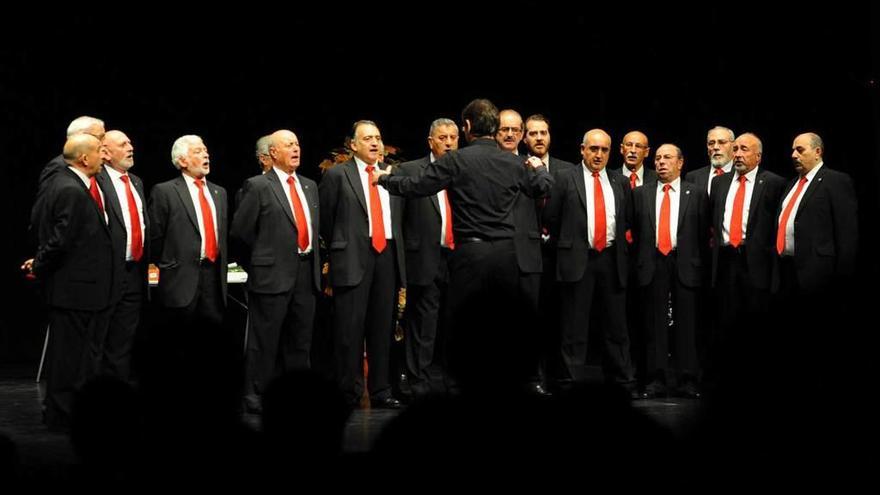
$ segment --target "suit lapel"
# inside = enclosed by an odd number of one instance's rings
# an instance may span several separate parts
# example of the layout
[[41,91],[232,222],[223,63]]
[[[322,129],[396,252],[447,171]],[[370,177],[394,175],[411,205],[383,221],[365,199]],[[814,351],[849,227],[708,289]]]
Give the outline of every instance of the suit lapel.
[[587,205],[585,183],[584,175],[583,166],[582,166],[579,173],[571,174],[576,189],[581,202],[584,208],[585,216],[587,213]]
[[824,179],[825,171],[826,169],[824,164],[821,169],[816,174],[812,180],[806,184],[806,190],[802,192],[803,196],[799,205],[795,218],[799,217],[805,206],[809,204],[808,202],[817,189],[820,187]]
[[115,188],[109,174],[104,167],[97,176],[97,180],[104,193],[105,204],[109,209],[112,215],[116,217],[120,225],[125,225],[124,218]]
[[173,186],[178,195],[191,222],[196,231],[200,232],[194,205],[188,189],[187,183],[186,182],[182,175],[174,181]]
[[[624,187],[621,181],[623,177],[622,175],[618,176],[612,173],[608,173],[608,177],[611,184],[614,197],[615,211],[615,216],[619,215],[622,210],[622,206],[623,192],[622,187]],[[628,183],[625,187],[629,187]]]
[[681,189],[679,195],[679,207],[676,237],[682,230],[683,221],[686,211],[688,205],[692,190],[691,186],[683,181],[680,182]]
[[721,204],[719,208],[715,208],[715,211],[713,211],[715,224],[723,227],[724,212],[726,204],[726,199],[732,186],[733,179],[736,174],[728,174],[723,176],[716,187],[719,187],[719,193],[718,197]]
[[214,226],[218,233],[218,248],[219,246],[219,240],[225,237],[226,216],[225,203],[223,200],[218,187],[205,179],[207,188],[209,189],[213,200],[217,218],[217,225]]
[[650,225],[654,233],[655,241],[657,240],[657,188],[662,186],[659,181],[649,188],[644,188],[644,194],[648,203],[648,209]]
[[368,215],[368,212],[365,195],[355,160],[353,159],[342,165],[343,169],[351,187],[355,194],[366,215]]
[[[436,211],[438,215],[442,216],[440,208],[439,200],[436,193],[429,196],[430,200]],[[423,172],[426,169],[430,163],[430,158],[428,158],[425,164],[421,167],[420,167]],[[448,201],[448,195],[447,198]]]
[[759,170],[757,173],[749,207],[749,219],[746,228],[746,234],[749,235],[752,231],[752,226],[753,220],[757,215],[753,214],[759,211],[764,189],[764,183],[763,170]]
[[318,224],[318,203],[319,199],[317,195],[317,191],[309,185],[307,181],[301,180],[301,184],[305,197],[311,220],[312,227],[314,232],[316,227]]
[[265,174],[266,180],[268,180],[270,184],[270,189],[284,212],[292,224],[296,226],[292,211],[291,212],[289,201],[284,190],[284,186],[281,182],[277,174],[274,170],[271,170]]

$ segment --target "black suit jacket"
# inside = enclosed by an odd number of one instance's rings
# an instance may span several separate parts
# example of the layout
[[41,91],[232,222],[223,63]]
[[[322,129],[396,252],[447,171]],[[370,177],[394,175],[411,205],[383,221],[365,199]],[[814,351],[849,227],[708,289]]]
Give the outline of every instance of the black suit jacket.
[[[710,177],[710,173],[713,168],[711,165],[708,165],[689,172],[685,175],[683,180],[699,186],[705,193],[708,188]],[[713,173],[710,178],[714,179],[716,177]]]
[[[196,295],[199,279],[201,236],[194,205],[183,175],[156,185],[151,192],[149,206],[151,248],[150,253],[151,259],[160,269],[159,283],[157,290],[159,300],[165,307],[176,308],[187,306]],[[205,183],[212,197],[216,211],[219,255],[216,261],[219,265],[222,300],[222,304],[226,305],[227,283],[227,226],[228,222],[227,195],[225,189],[209,181]]]
[[[704,260],[708,260],[708,227],[709,223],[708,200],[705,190],[696,185],[682,180],[681,185],[677,233],[677,269],[680,282],[687,287],[698,287],[702,285],[704,270]],[[633,191],[633,219],[632,233],[636,255],[636,278],[640,286],[646,286],[652,282],[655,270],[656,232],[657,211],[656,202],[657,187],[662,187],[658,181],[654,186],[638,187]]]
[[[97,182],[104,195],[104,202],[109,222],[114,251],[114,267],[115,273],[121,273],[124,268],[127,236],[122,209],[114,186],[111,177],[104,166],[97,177]],[[148,280],[146,276],[149,257],[149,216],[146,210],[148,204],[142,180],[134,174],[128,173],[132,187],[133,194],[137,194],[141,200],[142,208],[139,213],[145,224],[143,235],[144,249],[140,264],[142,265],[144,276],[142,289],[146,294],[148,286]],[[121,297],[121,277],[114,277],[114,286],[113,293],[116,298]],[[127,204],[123,207],[128,208]]]
[[[283,185],[274,169],[265,174],[249,178],[243,185],[241,201],[235,214],[230,233],[233,250],[249,275],[246,286],[248,290],[258,293],[275,294],[286,292],[292,289],[300,263],[297,251],[298,228],[286,194],[287,183]],[[311,277],[315,291],[320,291],[319,210],[318,188],[314,181],[298,174],[296,179],[300,181],[305,198],[300,198],[302,203],[308,207],[312,229],[311,246],[312,252]]]
[[[772,270],[775,259],[776,227],[776,214],[785,182],[783,178],[760,167],[756,175],[749,208],[749,215],[746,231],[745,250],[748,263],[750,283],[758,289],[770,289]],[[727,197],[733,181],[738,175],[732,172],[713,178],[712,193],[710,198],[712,244],[711,287],[715,286],[718,272],[719,252],[723,244],[723,220]]]
[[[551,234],[550,227],[545,221],[545,217],[544,210],[549,203],[552,195],[552,190],[543,198],[535,199],[536,210],[538,215],[538,219],[541,224],[541,234],[550,235],[547,243],[547,247],[555,251],[555,239]],[[553,179],[554,184],[559,181],[564,172],[569,171],[577,167],[576,165],[570,162],[550,157],[549,160],[549,172]]]
[[[658,178],[656,171],[648,168],[643,164],[643,184],[640,185],[650,185],[657,182]],[[629,185],[629,178],[623,175],[623,171],[623,167],[611,169],[607,169],[611,172],[613,172],[626,180],[628,187]]]
[[[854,274],[858,242],[857,199],[852,180],[848,175],[823,165],[802,193],[803,197],[794,220],[795,234],[794,258],[799,286],[806,290],[818,290],[844,278]],[[794,178],[784,189],[776,213],[777,226],[784,198],[796,185],[799,178]]]
[[94,311],[104,309],[110,304],[113,275],[113,250],[110,229],[84,183],[75,173],[65,168],[56,172],[51,182],[46,184],[44,201],[36,213],[39,218],[38,246],[33,265],[34,273],[42,283],[48,305],[73,310]]
[[[326,171],[319,185],[320,201],[320,221],[321,235],[329,250],[329,281],[332,286],[355,286],[360,284],[365,272],[366,255],[371,248],[366,199],[355,160],[351,159]],[[397,257],[398,283],[403,287],[406,281],[404,246],[402,230],[404,199],[391,195],[390,199],[393,243]],[[380,163],[378,168],[385,169],[388,165]]]
[[[592,226],[588,225],[586,192],[582,168],[576,167],[563,172],[556,182],[545,215],[547,222],[551,229],[551,236],[557,239],[557,254],[556,277],[559,282],[576,282],[582,279],[588,263],[588,233]],[[627,273],[627,243],[624,237],[628,226],[630,195],[629,183],[619,174],[607,173],[613,193],[613,199],[615,207],[615,237],[614,244],[608,248],[616,251],[617,278],[621,287],[626,287]],[[612,198],[605,198],[606,203]]]
[[42,168],[39,176],[37,192],[30,216],[29,235],[29,241],[35,248],[38,244],[39,228],[39,223],[45,197],[45,192],[51,180],[61,171],[66,170],[68,165],[63,159],[63,155],[58,155],[52,159]]
[[[411,285],[430,285],[437,276],[441,260],[440,238],[442,225],[441,208],[438,197],[434,194],[426,197],[409,198],[405,200],[403,233],[405,241],[407,283]],[[404,163],[398,166],[395,173],[404,176],[418,176],[430,163],[430,155],[421,159]]]

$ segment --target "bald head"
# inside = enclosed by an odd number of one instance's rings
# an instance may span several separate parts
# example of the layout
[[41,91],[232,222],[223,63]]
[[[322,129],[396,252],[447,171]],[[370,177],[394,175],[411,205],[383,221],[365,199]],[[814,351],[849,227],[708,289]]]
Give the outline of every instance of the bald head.
[[516,152],[519,144],[523,137],[523,121],[521,115],[513,109],[504,109],[499,114],[499,127],[495,137],[500,148],[507,151]]
[[585,133],[581,147],[581,151],[584,165],[594,172],[600,171],[606,167],[610,153],[611,141],[610,135],[601,129],[592,129]]
[[798,135],[795,139],[792,145],[792,158],[796,171],[802,176],[808,173],[823,161],[824,149],[824,144],[821,138],[817,134],[810,132]]
[[65,143],[63,151],[63,157],[66,163],[71,166],[76,168],[85,174],[90,177],[96,175],[100,170],[102,160],[100,155],[101,143],[97,138],[89,134],[75,134],[69,137]]
[[680,176],[684,161],[681,149],[676,145],[667,143],[660,146],[657,150],[655,156],[655,168],[660,182],[667,184],[675,180]]
[[278,130],[270,135],[269,140],[269,155],[273,166],[278,168],[288,174],[293,174],[300,164],[300,147],[297,136],[291,130]]
[[745,175],[758,166],[761,162],[763,149],[761,140],[754,133],[744,133],[737,137],[733,145],[734,161],[733,166],[740,175]]
[[122,173],[126,172],[134,165],[133,152],[133,146],[130,140],[126,134],[117,130],[112,130],[107,132],[103,140],[104,151],[105,153],[104,159],[107,164],[114,169]]

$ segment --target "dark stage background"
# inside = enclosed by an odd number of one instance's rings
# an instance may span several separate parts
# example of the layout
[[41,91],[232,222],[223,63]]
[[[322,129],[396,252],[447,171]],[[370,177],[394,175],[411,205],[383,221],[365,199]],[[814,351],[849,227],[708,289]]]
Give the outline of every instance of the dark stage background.
[[[474,97],[488,97],[500,107],[513,107],[523,115],[540,112],[552,120],[553,155],[579,161],[578,145],[585,130],[599,126],[609,131],[616,143],[628,129],[644,130],[654,146],[673,141],[685,150],[685,170],[705,166],[705,132],[715,124],[755,133],[764,140],[763,166],[786,177],[794,176],[789,157],[791,141],[799,132],[816,131],[826,140],[826,164],[852,175],[859,191],[862,243],[859,294],[853,306],[866,311],[874,304],[878,264],[874,255],[878,183],[878,60],[877,7],[828,5],[812,9],[799,2],[778,6],[729,2],[681,7],[569,5],[555,8],[552,2],[506,2],[496,10],[456,4],[432,4],[392,11],[371,5],[317,7],[321,12],[306,14],[301,6],[276,7],[236,6],[239,11],[210,11],[190,7],[164,11],[129,6],[117,13],[95,5],[93,14],[7,16],[0,49],[0,116],[2,123],[4,232],[0,244],[0,364],[37,364],[46,318],[35,289],[21,278],[17,266],[33,254],[25,235],[40,168],[61,150],[68,121],[83,114],[104,118],[108,129],[123,130],[135,144],[135,171],[149,186],[174,177],[169,147],[182,134],[201,134],[211,153],[212,179],[234,193],[244,179],[255,174],[254,140],[278,128],[294,129],[304,150],[300,173],[319,180],[318,163],[342,142],[353,121],[366,118],[377,122],[387,143],[401,147],[405,158],[414,159],[426,153],[425,139],[430,121],[442,115],[459,120],[460,109]],[[874,347],[873,321],[862,330],[845,332],[856,349]],[[620,166],[619,155],[614,154],[609,166]]]

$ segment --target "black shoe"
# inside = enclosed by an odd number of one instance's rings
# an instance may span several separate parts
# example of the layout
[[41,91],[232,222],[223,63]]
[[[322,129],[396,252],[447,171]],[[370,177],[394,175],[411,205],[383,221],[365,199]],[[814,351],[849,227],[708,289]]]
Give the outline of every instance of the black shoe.
[[262,406],[261,397],[257,395],[253,394],[249,394],[244,396],[243,401],[243,412],[250,414],[263,414]]
[[697,399],[701,398],[701,393],[698,387],[694,383],[689,381],[679,388],[676,394],[681,397],[693,399]]
[[643,393],[641,394],[642,398],[647,399],[653,399],[659,397],[666,397],[668,393],[667,387],[662,383],[655,380],[646,386]]
[[370,402],[370,407],[373,409],[398,409],[402,407],[401,402],[393,397],[385,397],[387,398],[371,399]]
[[530,384],[527,388],[528,393],[538,397],[552,397],[552,393],[544,388],[541,384]]

